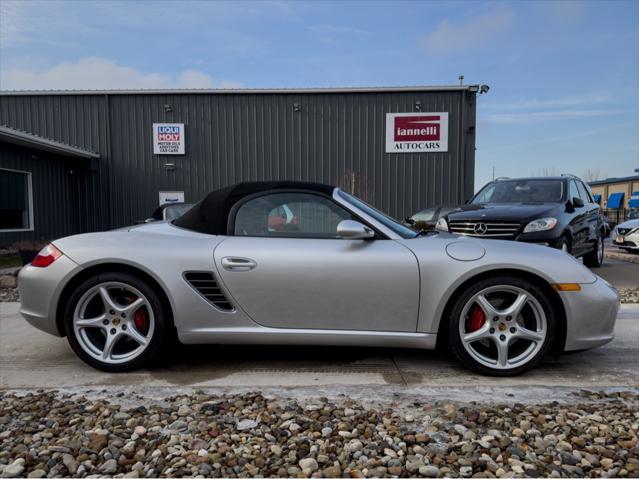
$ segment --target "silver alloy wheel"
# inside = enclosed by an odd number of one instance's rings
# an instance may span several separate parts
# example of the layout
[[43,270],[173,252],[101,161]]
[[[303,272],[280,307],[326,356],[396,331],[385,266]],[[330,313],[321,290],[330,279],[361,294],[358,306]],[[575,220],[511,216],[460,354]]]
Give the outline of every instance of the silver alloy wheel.
[[[102,362],[110,364],[119,364],[132,360],[144,352],[151,341],[155,326],[153,311],[147,298],[137,289],[125,283],[112,281],[96,285],[83,294],[76,306],[73,317],[73,326],[75,335],[82,349],[92,357]],[[144,313],[148,326],[147,331],[141,331],[136,325],[136,313]],[[122,301],[123,297],[129,302]]]
[[[512,369],[523,365],[535,357],[543,345],[547,334],[547,320],[542,306],[532,294],[518,287],[507,285],[499,285],[484,289],[473,296],[464,306],[459,323],[459,334],[465,350],[478,362],[493,369]],[[485,316],[483,324],[475,331],[467,331],[466,319],[474,306],[479,307]],[[492,304],[489,298],[502,295],[502,297],[514,298],[507,307],[502,304],[497,307]],[[490,346],[492,342],[494,351]]]

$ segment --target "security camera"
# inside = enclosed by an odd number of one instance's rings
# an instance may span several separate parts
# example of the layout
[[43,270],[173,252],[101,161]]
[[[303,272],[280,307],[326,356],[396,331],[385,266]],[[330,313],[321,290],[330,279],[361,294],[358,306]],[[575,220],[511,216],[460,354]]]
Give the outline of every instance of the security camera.
[[480,86],[480,94],[484,94],[488,92],[490,88],[488,85],[484,84]]

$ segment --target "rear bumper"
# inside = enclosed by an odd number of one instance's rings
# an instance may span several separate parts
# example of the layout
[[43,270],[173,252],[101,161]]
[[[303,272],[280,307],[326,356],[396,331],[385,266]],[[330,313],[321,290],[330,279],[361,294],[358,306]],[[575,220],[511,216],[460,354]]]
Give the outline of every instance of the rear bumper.
[[616,290],[600,277],[594,283],[586,284],[581,284],[581,292],[559,292],[566,310],[567,332],[564,351],[572,351],[588,349],[603,345],[611,341],[614,337],[614,329],[620,304],[620,299]]
[[64,285],[73,274],[81,268],[73,261],[64,255],[47,267],[40,268],[29,265],[22,268],[18,277],[18,285],[21,303],[19,311],[28,323],[40,330],[56,336],[63,336],[63,332],[58,329],[56,319],[56,312],[58,301]]

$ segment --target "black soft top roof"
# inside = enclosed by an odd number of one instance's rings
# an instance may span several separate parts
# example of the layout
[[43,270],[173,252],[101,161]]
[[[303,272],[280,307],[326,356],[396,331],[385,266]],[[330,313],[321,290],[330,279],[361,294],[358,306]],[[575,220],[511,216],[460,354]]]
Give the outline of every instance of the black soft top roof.
[[207,196],[179,218],[172,223],[179,227],[203,233],[217,235],[227,235],[228,217],[231,209],[237,202],[248,196],[258,193],[279,190],[304,190],[316,192],[328,195],[332,195],[335,187],[318,183],[287,181],[270,181],[266,182],[244,182],[211,192]]

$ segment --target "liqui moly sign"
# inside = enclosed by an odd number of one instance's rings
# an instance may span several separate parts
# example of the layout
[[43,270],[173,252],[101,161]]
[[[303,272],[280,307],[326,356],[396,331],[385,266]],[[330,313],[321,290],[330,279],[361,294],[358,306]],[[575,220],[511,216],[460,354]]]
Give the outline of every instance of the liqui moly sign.
[[448,152],[448,112],[439,112],[437,113],[387,113],[386,118],[386,153],[394,153],[435,152]]
[[185,155],[185,137],[184,124],[180,123],[179,124],[173,123],[169,124],[165,123],[153,123],[153,146],[154,154],[163,155]]

